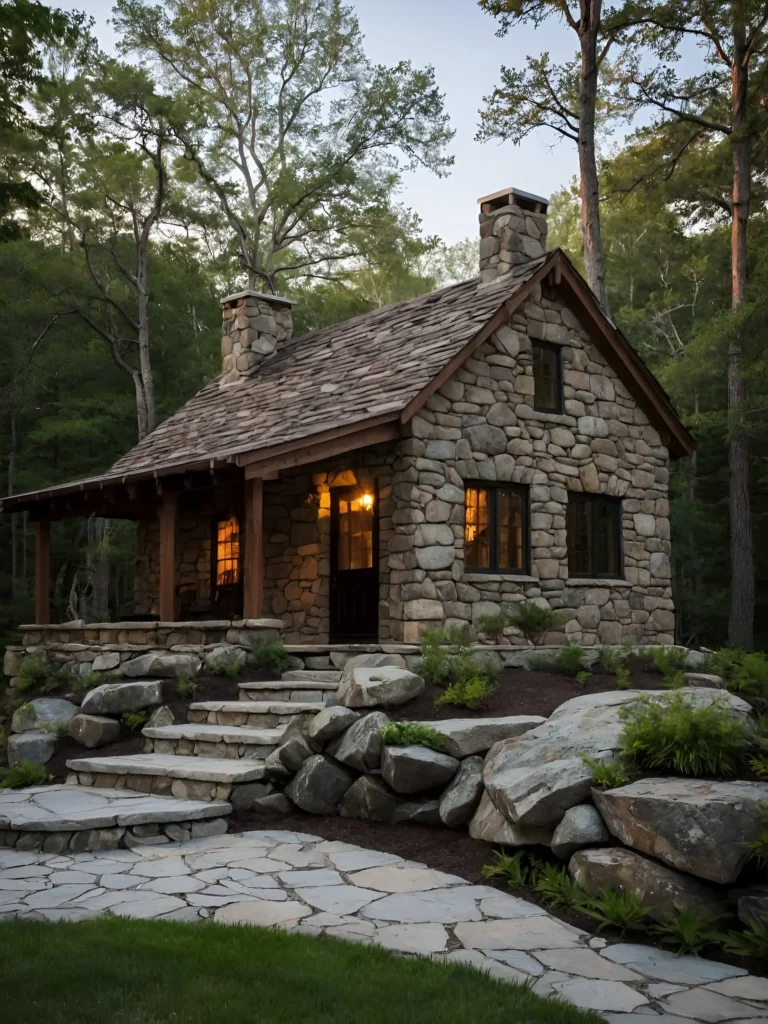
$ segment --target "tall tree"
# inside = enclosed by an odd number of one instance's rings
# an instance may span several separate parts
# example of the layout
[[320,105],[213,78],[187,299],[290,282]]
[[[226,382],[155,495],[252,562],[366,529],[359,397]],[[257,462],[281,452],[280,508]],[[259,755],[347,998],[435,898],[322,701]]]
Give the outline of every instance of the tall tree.
[[198,115],[198,130],[180,132],[187,156],[218,201],[237,240],[238,256],[250,286],[275,291],[279,274],[332,278],[352,258],[374,251],[375,223],[390,204],[403,167],[423,166],[441,175],[451,165],[444,148],[452,136],[432,69],[414,70],[407,61],[390,68],[372,65],[364,53],[357,19],[339,0],[167,0],[163,7],[145,0],[117,0],[117,25],[124,33],[124,49],[156,64],[173,94],[183,92]]

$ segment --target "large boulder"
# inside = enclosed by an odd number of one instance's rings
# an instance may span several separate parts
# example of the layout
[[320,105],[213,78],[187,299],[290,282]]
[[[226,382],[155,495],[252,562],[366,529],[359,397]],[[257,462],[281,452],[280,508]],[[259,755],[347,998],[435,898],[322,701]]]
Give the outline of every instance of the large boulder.
[[353,782],[352,776],[339,764],[321,754],[315,754],[305,761],[296,775],[286,788],[285,795],[304,812],[315,814],[333,814]]
[[479,756],[471,756],[462,761],[456,774],[442,795],[439,806],[439,816],[442,823],[451,828],[458,827],[469,822],[474,815],[483,793],[483,758]]
[[374,712],[357,720],[336,740],[328,747],[328,751],[339,761],[359,772],[366,773],[379,768],[381,761],[383,742],[380,731],[391,721],[384,712]]
[[518,736],[544,723],[546,719],[540,716],[510,716],[500,718],[452,719],[419,723],[438,731],[445,739],[444,751],[452,756],[463,759],[475,754],[486,753],[496,742]]
[[81,714],[74,715],[69,724],[69,736],[81,745],[89,749],[97,748],[118,739],[120,734],[120,723],[116,719],[104,716]]
[[175,718],[171,708],[166,705],[161,705],[152,711],[146,723],[146,727],[151,728],[163,727],[174,724]]
[[469,824],[469,834],[474,839],[513,847],[535,845],[549,845],[552,837],[552,829],[524,826],[509,821],[496,809],[487,792],[485,792],[475,813]]
[[292,772],[297,772],[305,760],[317,751],[317,747],[311,743],[306,734],[309,716],[297,716],[286,728],[281,738],[278,755],[283,764]]
[[249,811],[266,815],[290,813],[293,809],[291,802],[283,793],[275,789],[272,783],[268,782],[255,782],[242,784],[233,788],[230,798],[230,803],[235,811]]
[[339,812],[341,816],[351,818],[384,822],[389,822],[398,804],[397,796],[378,778],[370,775],[363,775],[347,791],[339,806]]
[[80,707],[80,713],[89,715],[120,714],[163,704],[162,683],[158,680],[144,680],[130,683],[114,683],[102,684],[87,693]]
[[358,714],[351,709],[340,706],[325,707],[326,708],[313,717],[307,731],[307,736],[319,748],[334,739],[349,728],[358,719]]
[[382,754],[381,765],[382,776],[395,792],[402,794],[412,794],[427,791],[443,786],[453,778],[459,766],[458,760],[448,755],[420,745],[408,745],[406,746],[385,746]]
[[[485,786],[497,808],[510,820],[521,824],[548,827],[555,827],[569,808],[588,800],[592,786],[591,770],[582,762],[582,752],[597,760],[615,763],[619,750],[619,738],[624,726],[621,716],[622,708],[641,699],[664,701],[669,700],[669,691],[640,691],[626,690],[583,695],[565,702],[542,724],[520,736],[497,743],[489,752],[484,769]],[[737,696],[710,689],[687,688],[681,692],[685,700],[698,706],[709,706],[715,701],[728,701],[733,716],[748,718],[752,712],[751,706]]]
[[726,781],[674,778],[648,778],[605,792],[594,792],[594,800],[610,832],[624,844],[653,856],[676,868],[718,883],[734,882],[749,857],[748,843],[761,831],[761,803],[768,803],[768,782]]
[[78,712],[77,706],[69,701],[57,698],[42,697],[32,700],[17,708],[13,715],[11,723],[11,733],[21,733],[31,731],[49,731],[54,735],[66,733],[72,719]]
[[246,661],[246,651],[239,647],[227,644],[221,644],[206,652],[203,659],[203,667],[207,673],[219,674],[223,663],[233,673],[241,671]]
[[599,896],[604,888],[633,893],[649,910],[650,916],[658,920],[664,920],[684,910],[693,910],[714,915],[724,915],[724,904],[714,891],[689,875],[685,875],[627,849],[615,847],[577,851],[571,858],[568,867],[571,877],[592,895]]
[[131,678],[152,677],[171,678],[186,675],[195,676],[199,673],[201,666],[201,659],[193,654],[187,653],[165,652],[150,652],[128,661],[123,662],[120,667],[120,675]]
[[8,764],[12,767],[23,761],[38,765],[43,765],[49,761],[55,752],[56,744],[56,734],[49,731],[36,730],[13,734],[8,738],[7,749]]
[[344,706],[352,708],[371,707],[393,707],[403,704],[417,696],[425,689],[425,683],[422,677],[403,668],[393,666],[369,667],[354,665],[344,670],[338,693],[339,700]]
[[569,859],[573,853],[584,848],[601,846],[611,842],[611,836],[596,808],[590,804],[582,804],[569,809],[555,830],[552,838],[551,849],[554,854],[564,860]]

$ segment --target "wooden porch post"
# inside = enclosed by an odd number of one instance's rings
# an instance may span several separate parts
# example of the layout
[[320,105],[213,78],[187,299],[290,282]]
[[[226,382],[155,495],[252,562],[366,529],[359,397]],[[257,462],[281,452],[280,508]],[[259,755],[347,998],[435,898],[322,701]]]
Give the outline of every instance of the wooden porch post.
[[46,518],[36,521],[35,554],[35,584],[34,588],[35,606],[35,624],[50,624],[50,522]]
[[263,480],[259,478],[245,479],[245,518],[243,572],[243,618],[262,618],[262,607],[264,591],[263,518]]
[[160,528],[159,543],[160,578],[159,591],[159,615],[161,621],[175,621],[175,545],[177,496],[175,492],[163,491],[159,511],[159,524]]

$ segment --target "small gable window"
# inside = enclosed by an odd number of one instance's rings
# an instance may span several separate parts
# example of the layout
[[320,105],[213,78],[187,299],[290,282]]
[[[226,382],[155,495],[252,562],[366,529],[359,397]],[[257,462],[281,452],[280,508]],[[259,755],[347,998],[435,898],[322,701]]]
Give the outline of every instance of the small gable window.
[[528,488],[509,485],[482,483],[467,483],[465,490],[465,543],[464,552],[465,570],[507,573],[527,573],[529,561]]
[[563,409],[561,358],[560,347],[550,343],[539,341],[533,341],[534,409],[538,411],[552,413],[561,413]]
[[619,500],[602,496],[571,492],[568,497],[567,516],[567,536],[569,573],[570,577],[609,578],[620,578],[622,573],[621,504]]

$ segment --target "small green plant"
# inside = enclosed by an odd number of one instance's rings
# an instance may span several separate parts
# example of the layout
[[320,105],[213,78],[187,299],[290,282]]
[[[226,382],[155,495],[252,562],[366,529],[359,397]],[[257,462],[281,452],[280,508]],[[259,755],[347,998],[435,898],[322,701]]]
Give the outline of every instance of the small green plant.
[[244,664],[244,659],[238,653],[232,652],[223,652],[213,656],[208,660],[207,667],[212,675],[230,678],[235,678],[240,675]]
[[146,710],[139,710],[137,711],[128,711],[122,713],[121,720],[122,724],[129,732],[134,732],[141,728],[147,720],[148,714]]
[[481,617],[481,623],[483,631],[489,638],[499,641],[502,638],[504,629],[509,625],[509,618],[503,610],[497,613],[485,615]]
[[583,687],[589,682],[592,677],[591,673],[587,670],[582,670],[577,673],[576,677],[576,681],[579,685]]
[[546,862],[538,866],[533,884],[536,891],[551,905],[569,907],[581,907],[589,899],[586,891],[573,880],[564,866]]
[[595,786],[604,789],[616,788],[625,784],[629,781],[629,777],[621,761],[612,763],[600,761],[588,755],[585,751],[580,751],[580,759],[592,771],[592,781]]
[[259,641],[252,646],[248,660],[250,665],[256,668],[271,671],[280,674],[286,670],[291,661],[291,656],[286,650],[282,642],[278,641]]
[[684,909],[672,917],[653,926],[650,931],[664,944],[671,946],[678,955],[696,954],[705,947],[720,944],[724,937],[716,926],[718,918],[714,915],[693,909]]
[[751,856],[763,865],[768,864],[768,803],[762,802],[758,805],[761,813],[761,822],[765,827],[751,840],[747,843]]
[[742,932],[731,931],[725,936],[722,943],[725,951],[733,955],[754,958],[765,963],[768,959],[768,930],[754,922],[750,923]]
[[448,630],[436,629],[426,629],[421,645],[422,659],[418,673],[429,683],[442,687],[449,687],[455,684],[466,684],[480,677],[494,688],[500,669],[490,658],[481,656],[473,649],[468,627]]
[[702,666],[703,670],[720,676],[729,690],[748,693],[758,696],[768,697],[768,655],[762,652],[748,652],[737,648],[723,648],[706,656]]
[[626,665],[620,664],[616,670],[616,688],[619,690],[625,690],[630,688],[630,672]]
[[547,631],[553,629],[562,623],[562,617],[559,613],[548,607],[543,607],[532,601],[525,601],[518,605],[515,611],[509,618],[509,623],[520,631],[529,643],[535,646]]
[[19,693],[24,693],[34,689],[39,689],[49,681],[53,673],[51,667],[42,657],[26,657],[19,668],[19,674],[16,678],[16,688]]
[[751,769],[758,778],[762,780],[768,780],[768,755],[764,754],[759,754],[749,759],[749,765]]
[[599,648],[598,655],[598,661],[601,666],[606,672],[615,673],[624,665],[624,658],[621,651],[616,650],[609,646],[604,645]]
[[28,761],[22,760],[12,767],[0,769],[0,789],[18,789],[47,784],[52,776],[41,766]]
[[445,749],[445,737],[435,729],[424,724],[402,721],[400,722],[391,722],[381,730],[381,736],[384,744],[402,746],[415,744],[424,746],[440,752]]
[[178,676],[175,688],[176,695],[183,698],[193,697],[199,686],[192,676],[186,673],[183,673]]
[[553,666],[568,676],[577,677],[579,673],[585,668],[585,653],[584,648],[579,645],[575,644],[567,644],[559,649],[553,660]]
[[505,880],[509,889],[513,890],[523,888],[528,884],[530,872],[525,852],[521,851],[509,856],[500,850],[494,852],[495,860],[492,864],[484,865],[480,871],[485,879],[501,878]]
[[658,703],[645,699],[620,711],[625,723],[620,739],[623,756],[639,770],[666,771],[690,777],[733,776],[747,759],[754,739],[744,721],[731,718],[727,701],[717,699],[707,706],[697,707],[687,701],[683,693],[679,692]]
[[663,679],[664,684],[668,689],[680,690],[685,686],[686,682],[684,671],[678,670],[665,675]]
[[684,648],[668,647],[657,647],[652,649],[652,658],[655,669],[666,679],[678,672],[684,672],[687,661],[687,652]]
[[627,930],[644,929],[647,925],[649,909],[642,902],[636,894],[630,891],[619,891],[608,888],[603,888],[600,897],[590,897],[582,906],[583,911],[599,922],[598,931],[609,925],[618,928],[623,933]]
[[70,684],[71,691],[78,694],[84,694],[101,684],[102,680],[101,674],[91,671],[82,676],[78,676],[73,678]]
[[473,710],[479,709],[496,688],[496,683],[482,677],[478,676],[469,679],[455,682],[449,685],[435,703],[439,705],[447,704],[466,707]]

